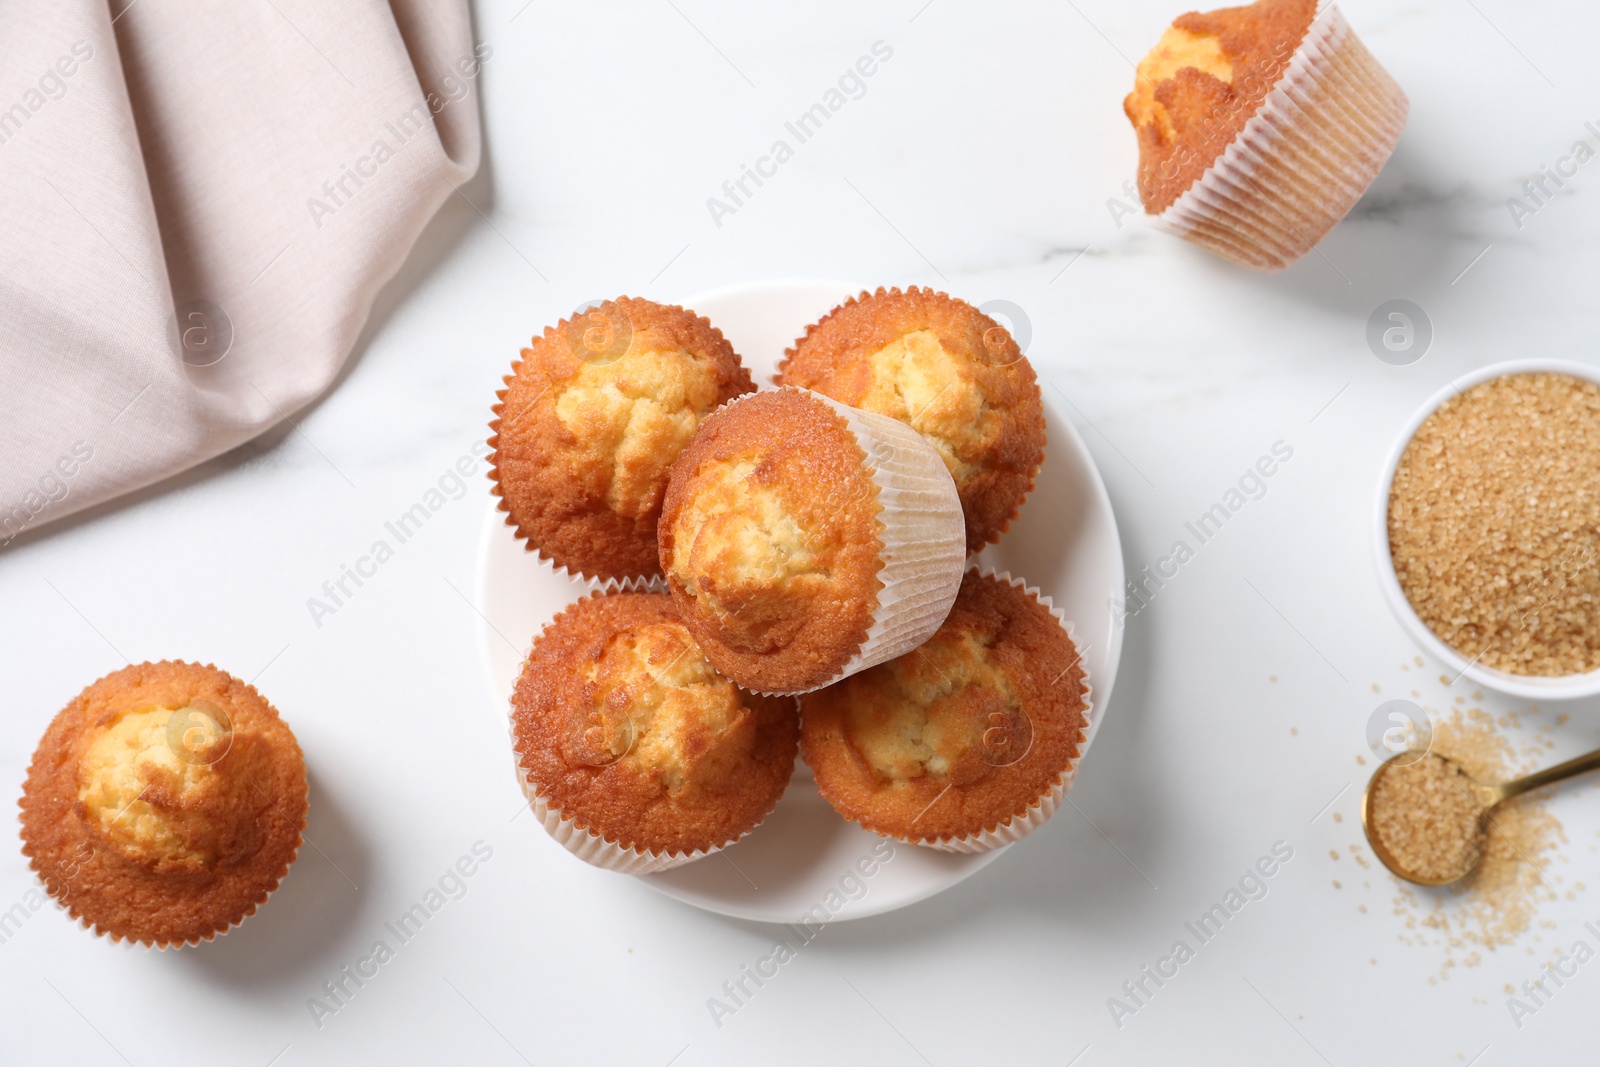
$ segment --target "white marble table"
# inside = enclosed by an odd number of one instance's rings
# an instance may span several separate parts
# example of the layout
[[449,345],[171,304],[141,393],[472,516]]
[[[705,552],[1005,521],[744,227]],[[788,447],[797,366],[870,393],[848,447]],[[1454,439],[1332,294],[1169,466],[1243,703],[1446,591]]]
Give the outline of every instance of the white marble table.
[[[490,146],[484,174],[447,206],[380,304],[338,389],[287,428],[153,492],[20,539],[0,554],[0,642],[8,732],[0,742],[0,792],[14,796],[44,724],[83,684],[129,659],[210,660],[260,682],[310,753],[313,842],[269,907],[223,941],[166,955],[103,943],[28,900],[34,882],[14,844],[0,853],[0,1063],[821,1063],[1573,1063],[1588,1051],[1600,965],[1584,968],[1518,1028],[1505,995],[1600,918],[1591,892],[1543,905],[1531,934],[1435,985],[1443,951],[1402,944],[1388,878],[1351,866],[1366,720],[1378,703],[1416,688],[1436,708],[1464,695],[1424,667],[1380,599],[1367,539],[1374,481],[1393,436],[1416,405],[1450,378],[1491,361],[1540,354],[1593,362],[1600,164],[1590,163],[1519,220],[1506,202],[1600,124],[1600,79],[1591,60],[1600,14],[1580,5],[1350,0],[1348,17],[1411,95],[1411,126],[1375,188],[1315,254],[1275,278],[1246,274],[1116,211],[1135,157],[1120,105],[1136,59],[1177,9],[1154,1],[969,4],[948,0],[762,8],[694,1],[609,5],[481,3],[476,28],[494,50],[481,81]],[[1277,441],[1294,456],[1130,621],[1113,710],[1066,808],[1049,826],[954,891],[901,912],[826,929],[732,1014],[714,1020],[707,1003],[772,948],[770,929],[703,913],[571,860],[517,813],[521,803],[480,675],[470,590],[486,487],[476,474],[335,613],[314,619],[306,604],[481,441],[493,389],[529,333],[587,300],[623,292],[669,299],[738,280],[798,276],[925,284],[1022,308],[1040,376],[1070,397],[1118,510],[1130,572],[1157,561]],[[1278,842],[1292,853],[1253,901],[1131,1014],[1115,1021],[1107,1005]],[[493,853],[412,939],[329,1014],[308,1008],[464,855]],[[1364,340],[1369,313],[1393,298],[1423,307],[1435,332],[1426,358],[1407,367],[1380,363]],[[1593,881],[1600,808],[1589,785],[1553,801],[1569,840],[1550,876]],[[873,76],[803,143],[786,129],[882,41]],[[1595,745],[1600,705],[1586,701],[1550,735],[1563,753]],[[722,187],[758,164],[771,175],[733,203]],[[762,162],[784,138],[793,155]]]

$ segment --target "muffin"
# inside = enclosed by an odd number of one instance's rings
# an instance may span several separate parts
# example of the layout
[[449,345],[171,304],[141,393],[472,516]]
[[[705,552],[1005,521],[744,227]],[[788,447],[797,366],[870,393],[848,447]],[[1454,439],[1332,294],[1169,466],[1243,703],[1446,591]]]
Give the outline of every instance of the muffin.
[[947,851],[977,852],[1019,839],[1049,819],[1065,794],[1085,742],[1090,705],[1087,675],[1071,633],[1049,602],[1006,576],[985,575],[969,570],[947,620],[927,642],[906,655],[802,697],[802,751],[822,796],[844,817],[882,835]]
[[808,328],[780,365],[780,383],[816,390],[843,403],[911,424],[938,453],[956,482],[964,515],[968,553],[999,540],[1030,492],[1043,459],[1045,425],[1040,392],[1033,369],[1005,327],[965,302],[925,288],[882,289],[851,299]]
[[51,896],[95,932],[161,948],[208,941],[255,912],[283,878],[300,848],[308,806],[307,773],[296,738],[271,705],[252,687],[213,666],[168,661],[125,667],[91,684],[53,719],[35,753],[20,800],[23,850]]
[[708,321],[680,308],[622,296],[549,327],[523,351],[493,409],[490,476],[508,525],[544,560],[600,584],[658,575],[656,531],[667,472],[704,417],[731,398],[754,390],[750,375],[727,340]]
[[1137,132],[1140,153],[1138,187],[1145,211],[1155,224],[1232,261],[1260,271],[1277,271],[1303,256],[1344,217],[1376,177],[1400,138],[1409,108],[1405,94],[1360,42],[1334,4],[1318,12],[1316,0],[1261,0],[1253,5],[1181,15],[1137,66],[1135,90],[1125,99],[1124,111]]
[[793,773],[799,723],[794,700],[747,693],[716,672],[696,646],[667,595],[640,591],[592,594],[559,614],[535,640],[511,700],[511,730],[520,781],[533,809],[549,833],[573,853],[597,866],[636,874],[664,870],[715,852],[753,830],[775,806]]
[[715,668],[742,686],[766,693],[806,692],[908,650],[930,635],[943,620],[960,584],[965,540],[956,488],[939,456],[912,429],[890,418],[850,408],[815,393],[787,388],[753,394],[730,404],[708,419],[671,471],[659,532],[661,567],[684,622]]

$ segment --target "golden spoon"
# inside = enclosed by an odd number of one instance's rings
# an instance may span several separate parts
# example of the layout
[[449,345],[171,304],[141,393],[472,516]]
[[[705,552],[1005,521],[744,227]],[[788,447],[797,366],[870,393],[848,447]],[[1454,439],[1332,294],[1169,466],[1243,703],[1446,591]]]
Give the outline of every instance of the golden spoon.
[[1453,883],[1471,873],[1482,857],[1490,814],[1501,803],[1520,794],[1600,768],[1600,750],[1502,784],[1479,784],[1456,762],[1435,754],[1401,753],[1377,767],[1362,797],[1361,818],[1364,831],[1376,857],[1396,876],[1417,884],[1435,886]]

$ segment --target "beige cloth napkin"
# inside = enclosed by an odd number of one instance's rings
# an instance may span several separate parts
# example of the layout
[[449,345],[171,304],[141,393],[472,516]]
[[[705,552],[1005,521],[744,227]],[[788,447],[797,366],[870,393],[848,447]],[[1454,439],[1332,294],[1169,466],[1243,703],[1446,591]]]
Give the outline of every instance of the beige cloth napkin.
[[493,49],[473,40],[466,0],[229,0],[222,2],[95,0],[5,0],[0,18],[0,307],[0,543],[82,508],[160,480],[238,445],[293,414],[332,383],[358,337],[379,287],[394,274],[432,213],[479,165],[478,84]]

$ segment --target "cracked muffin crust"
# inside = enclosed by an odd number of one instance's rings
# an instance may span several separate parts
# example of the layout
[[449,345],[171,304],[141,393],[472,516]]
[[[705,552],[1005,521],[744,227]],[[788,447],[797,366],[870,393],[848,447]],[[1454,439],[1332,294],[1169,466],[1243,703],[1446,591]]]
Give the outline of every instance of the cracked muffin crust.
[[741,689],[712,668],[681,621],[670,597],[661,593],[617,592],[588,596],[557,616],[534,642],[512,698],[512,734],[523,782],[566,821],[624,850],[662,854],[693,853],[728,845],[758,825],[777,803],[791,776],[797,747],[798,717],[794,698],[765,697]]
[[1078,651],[1060,621],[1036,597],[1010,583],[968,570],[954,607],[938,633],[916,650],[802,697],[802,754],[813,770],[820,794],[846,818],[878,833],[912,843],[936,843],[972,838],[1025,816],[1062,781],[1081,751],[1088,714],[1086,680]]

